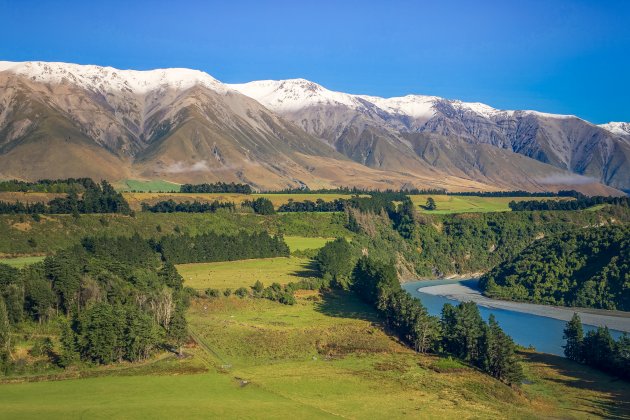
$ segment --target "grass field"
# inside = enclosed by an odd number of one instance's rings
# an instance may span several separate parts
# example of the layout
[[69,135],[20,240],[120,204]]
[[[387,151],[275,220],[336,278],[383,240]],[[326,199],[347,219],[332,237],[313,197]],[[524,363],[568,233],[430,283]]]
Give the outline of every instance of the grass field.
[[[500,418],[626,418],[630,413],[630,385],[561,358],[525,352],[525,370],[528,382],[516,391],[457,361],[413,353],[384,332],[376,313],[350,293],[324,294],[298,291],[297,304],[290,306],[262,299],[236,298],[194,299],[188,314],[191,330],[198,345],[186,345],[187,359],[169,358],[169,368],[133,367],[128,370],[117,368],[93,378],[6,384],[0,384],[0,417],[15,419],[64,418],[286,418],[433,418],[437,419]],[[176,365],[198,366],[203,362],[206,373],[188,374]]]
[[275,258],[209,263],[185,264],[177,265],[177,269],[185,281],[185,285],[198,290],[204,290],[208,288],[214,288],[223,290],[229,288],[233,290],[240,287],[250,288],[258,279],[267,286],[274,282],[282,284],[298,281],[306,277],[314,277],[318,274],[312,269],[310,260],[293,257],[279,257]]
[[180,184],[173,183],[168,181],[156,180],[147,181],[133,180],[129,179],[121,182],[116,188],[120,191],[128,191],[151,192],[179,192],[180,188]]
[[420,207],[419,211],[424,213],[441,214],[446,214],[472,212],[492,212],[511,211],[508,205],[510,201],[521,201],[547,199],[558,200],[565,200],[570,198],[546,198],[524,197],[488,197],[466,196],[440,195],[432,195],[411,195],[410,197],[416,207],[421,206],[425,205],[428,197],[432,197],[436,203],[436,210],[430,211]]
[[27,257],[5,258],[0,258],[0,263],[9,265],[13,267],[19,268],[39,262],[44,260],[45,256],[25,256]]
[[287,244],[292,252],[296,251],[300,251],[318,249],[324,246],[328,242],[334,240],[334,238],[326,238],[294,236],[285,236],[284,239]]

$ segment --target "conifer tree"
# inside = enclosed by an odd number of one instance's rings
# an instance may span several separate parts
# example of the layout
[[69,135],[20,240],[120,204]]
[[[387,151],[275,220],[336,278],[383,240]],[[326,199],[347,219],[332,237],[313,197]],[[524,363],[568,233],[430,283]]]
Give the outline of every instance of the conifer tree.
[[584,337],[583,333],[583,329],[580,317],[577,313],[574,313],[572,318],[566,325],[563,337],[566,341],[566,343],[563,347],[565,356],[569,359],[578,362],[583,362],[583,341]]

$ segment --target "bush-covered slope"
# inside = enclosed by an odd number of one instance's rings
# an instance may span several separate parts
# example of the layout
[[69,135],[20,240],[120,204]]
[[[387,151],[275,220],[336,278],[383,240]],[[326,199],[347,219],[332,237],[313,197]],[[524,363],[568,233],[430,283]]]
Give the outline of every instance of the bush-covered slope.
[[574,230],[535,242],[517,256],[496,267],[481,279],[480,284],[487,295],[498,298],[528,301],[540,303],[609,309],[630,310],[630,226],[612,226]]

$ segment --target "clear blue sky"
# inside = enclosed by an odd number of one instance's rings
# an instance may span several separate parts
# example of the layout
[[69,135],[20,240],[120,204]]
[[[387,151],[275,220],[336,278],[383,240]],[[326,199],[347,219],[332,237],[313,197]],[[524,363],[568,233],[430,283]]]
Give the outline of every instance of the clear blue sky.
[[396,96],[410,93],[429,94],[469,101],[480,101],[502,109],[536,109],[548,112],[574,114],[596,123],[611,121],[630,121],[630,1],[583,0],[459,1],[252,1],[176,1],[0,0],[0,60],[44,60],[109,65],[120,68],[147,69],[162,67],[187,67],[201,69],[226,82],[303,77],[335,90],[384,96]]

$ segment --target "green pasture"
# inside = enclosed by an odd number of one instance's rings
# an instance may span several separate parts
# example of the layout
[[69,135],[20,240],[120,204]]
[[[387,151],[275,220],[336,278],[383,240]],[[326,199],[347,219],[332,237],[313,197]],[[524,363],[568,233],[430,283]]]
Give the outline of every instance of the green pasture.
[[185,281],[185,285],[198,290],[213,288],[224,290],[229,288],[234,290],[240,287],[250,288],[257,280],[266,285],[276,282],[282,284],[298,281],[306,277],[317,277],[317,272],[313,269],[311,260],[294,257],[279,257],[274,258],[207,263],[181,264],[176,266]]
[[45,256],[26,256],[24,257],[0,258],[0,263],[9,265],[13,267],[19,268],[39,262],[44,260]]
[[[465,213],[474,212],[494,212],[511,211],[509,207],[509,202],[514,201],[521,201],[547,199],[562,200],[567,198],[545,198],[523,197],[489,197],[467,196],[441,195],[409,195],[415,206],[423,213],[440,214]],[[436,204],[436,209],[432,211],[427,210],[423,208],[429,197],[433,198]]]

